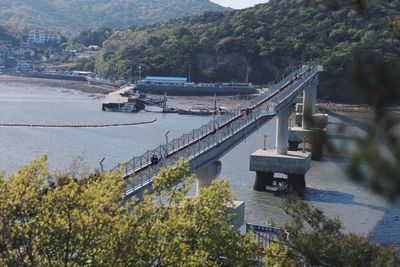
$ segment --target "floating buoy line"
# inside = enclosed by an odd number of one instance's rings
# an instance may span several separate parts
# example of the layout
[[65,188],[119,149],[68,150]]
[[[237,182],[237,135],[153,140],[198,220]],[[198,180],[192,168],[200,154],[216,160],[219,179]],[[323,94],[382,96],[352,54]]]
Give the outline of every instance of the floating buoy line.
[[58,124],[60,125],[54,124],[39,124],[19,123],[0,123],[0,127],[21,127],[42,128],[102,128],[113,127],[130,126],[141,125],[153,123],[158,120],[155,117],[147,121],[134,122],[130,123],[126,123],[104,124]]

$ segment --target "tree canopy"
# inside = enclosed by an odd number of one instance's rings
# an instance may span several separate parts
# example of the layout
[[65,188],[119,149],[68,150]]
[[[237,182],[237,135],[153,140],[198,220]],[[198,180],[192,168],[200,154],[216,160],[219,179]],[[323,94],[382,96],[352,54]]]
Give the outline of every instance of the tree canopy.
[[16,27],[4,24],[0,24],[0,40],[6,41],[10,41],[14,44],[22,40],[23,38],[23,34],[21,30],[20,30]]
[[265,262],[267,266],[305,266],[334,266],[338,267],[353,266],[400,266],[399,250],[395,247],[385,247],[376,243],[371,243],[363,236],[350,233],[344,233],[341,224],[339,220],[326,217],[320,209],[315,208],[293,196],[290,196],[285,199],[284,208],[285,212],[291,217],[292,222],[281,229],[278,240],[271,246],[266,249]]
[[48,170],[46,157],[40,157],[7,178],[2,176],[0,182],[0,265],[15,266],[202,266],[232,265],[239,266],[252,266],[255,247],[253,243],[248,237],[240,235],[232,226],[233,214],[229,208],[232,198],[227,181],[223,180],[214,183],[211,187],[201,190],[198,196],[188,198],[187,194],[191,187],[194,177],[185,163],[180,162],[175,169],[162,170],[153,183],[154,193],[146,195],[138,204],[135,200],[120,202],[125,185],[120,172],[84,174],[75,171],[52,173]]

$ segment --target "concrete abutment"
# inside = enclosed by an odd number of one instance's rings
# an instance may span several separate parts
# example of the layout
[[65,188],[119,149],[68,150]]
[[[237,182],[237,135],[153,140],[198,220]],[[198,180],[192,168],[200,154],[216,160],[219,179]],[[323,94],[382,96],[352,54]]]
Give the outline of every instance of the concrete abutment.
[[[286,174],[288,178],[286,179],[289,189],[296,191],[301,191],[305,189],[306,185],[305,180],[305,176],[311,165],[311,154],[297,151],[291,151],[284,155],[280,154],[277,154],[275,150],[266,150],[260,149],[253,153],[250,158],[250,170],[256,172],[256,179],[254,185],[254,190],[259,191],[267,191],[267,186],[272,186],[274,181],[275,181],[274,174],[281,173]],[[282,181],[282,178],[278,179]]]
[[[320,114],[316,113],[316,108],[318,79],[316,76],[304,89],[303,96],[296,99],[297,104],[295,110],[295,116],[290,118],[293,112],[290,104],[288,107],[280,111],[277,115],[276,140],[276,150],[259,150],[252,154],[250,158],[250,170],[256,172],[256,176],[254,184],[254,190],[261,191],[266,191],[268,187],[274,185],[275,181],[282,181],[282,178],[275,178],[274,175],[280,173],[287,175],[286,181],[290,190],[295,191],[302,191],[306,188],[305,176],[311,166],[311,157],[318,160],[322,158],[323,142],[325,133],[324,129],[328,122],[328,116],[324,114]],[[299,146],[303,147],[302,151],[299,151]],[[312,151],[312,153],[306,152],[306,149]],[[292,123],[298,126],[293,128]]]

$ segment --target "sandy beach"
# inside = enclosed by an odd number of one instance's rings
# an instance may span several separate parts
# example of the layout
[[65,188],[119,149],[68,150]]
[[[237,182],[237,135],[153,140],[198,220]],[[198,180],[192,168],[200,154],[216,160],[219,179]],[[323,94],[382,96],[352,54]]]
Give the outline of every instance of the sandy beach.
[[92,93],[100,93],[105,94],[110,92],[116,88],[108,86],[91,85],[87,82],[77,81],[64,80],[48,79],[39,78],[25,77],[18,76],[0,75],[0,83],[18,83],[38,85],[50,87],[68,88],[69,89],[79,90],[83,92]]

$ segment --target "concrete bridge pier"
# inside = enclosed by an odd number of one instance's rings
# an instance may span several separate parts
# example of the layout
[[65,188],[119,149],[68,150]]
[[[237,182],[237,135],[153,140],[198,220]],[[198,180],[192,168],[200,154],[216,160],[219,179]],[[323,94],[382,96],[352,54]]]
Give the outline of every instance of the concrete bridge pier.
[[288,129],[289,125],[289,119],[292,113],[292,108],[290,105],[289,107],[284,110],[283,110],[277,115],[276,134],[276,153],[279,154],[283,155],[287,154],[288,150],[288,141],[289,133]]
[[[311,83],[304,91],[303,98],[303,103],[297,107],[302,109],[301,118],[301,127],[291,127],[289,135],[289,150],[293,151],[297,151],[300,143],[304,143],[304,147],[311,144],[313,159],[318,159],[322,158],[323,135],[324,131],[323,129],[325,128],[328,122],[328,115],[316,113],[316,98],[317,94],[318,78],[316,77]],[[298,125],[300,122],[300,116],[296,112],[296,121]]]
[[[216,178],[220,175],[222,167],[221,161],[217,161],[210,164],[204,166],[198,169],[196,169],[195,173],[197,178],[196,191],[197,196],[201,189],[209,187]],[[245,202],[241,201],[233,201],[233,205],[228,207],[230,208],[234,215],[234,220],[233,224],[236,229],[238,229],[244,224],[245,218]]]
[[316,101],[317,89],[318,81],[315,79],[309,86],[305,88],[303,98],[303,104],[302,123],[302,127],[305,129],[311,129],[313,123],[312,122],[312,116],[315,112],[316,108]]
[[299,127],[303,126],[302,125],[302,114],[303,106],[302,101],[301,103],[297,103],[295,107],[295,110],[293,122],[294,122],[293,124]]
[[275,173],[281,173],[287,175],[287,183],[290,190],[297,191],[302,191],[305,187],[305,175],[310,168],[311,164],[311,155],[308,153],[304,153],[296,151],[288,151],[289,119],[292,113],[292,107],[290,106],[278,114],[276,132],[276,150],[268,150],[260,149],[253,153],[250,158],[250,170],[256,172],[256,177],[253,189],[259,191],[267,191],[269,186],[273,186],[274,181],[281,180],[274,177]]
[[303,92],[303,96],[297,99],[296,108],[296,114],[294,121],[297,126],[307,129],[316,125],[326,127],[328,122],[328,115],[321,113],[317,113],[316,109],[317,105],[316,102],[318,79],[316,76],[313,81]]
[[256,176],[253,188],[254,188],[255,191],[266,191],[266,188],[269,186],[273,186],[274,178],[274,173],[267,172],[261,171],[256,171]]
[[196,184],[196,193],[198,194],[201,189],[209,187],[214,180],[220,175],[222,167],[222,165],[221,161],[217,161],[200,168],[195,171],[197,179]]

